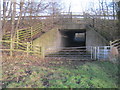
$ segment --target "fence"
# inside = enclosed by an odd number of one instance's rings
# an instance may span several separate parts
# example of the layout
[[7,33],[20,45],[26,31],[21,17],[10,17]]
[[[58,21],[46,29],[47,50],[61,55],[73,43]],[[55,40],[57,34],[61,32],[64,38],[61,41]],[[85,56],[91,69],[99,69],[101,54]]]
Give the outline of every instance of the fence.
[[2,48],[1,46],[0,51],[9,51],[10,56],[13,56],[14,55],[13,52],[22,52],[23,53],[24,51],[27,55],[28,56],[29,54],[33,54],[38,55],[42,58],[44,58],[44,50],[43,52],[44,48],[43,47],[35,46],[30,43],[31,42],[24,43],[16,42],[11,39],[12,40],[7,41],[9,40],[4,40],[0,41],[1,44],[2,42]]
[[91,47],[91,52],[90,50],[91,54],[91,58],[95,59],[96,61],[96,59],[99,60],[108,60],[110,57],[111,53],[110,50],[111,52],[111,47],[109,46],[94,46],[96,47]]
[[117,48],[119,53],[120,53],[120,39],[116,39],[118,40],[112,41],[114,42],[110,41],[110,45]]
[[28,55],[26,56],[33,54],[40,56],[41,58],[50,57],[54,57],[65,58],[73,60],[107,60],[111,57],[108,57],[112,54],[110,53],[111,47],[109,46],[99,46],[95,47],[97,46],[80,47],[62,47],[58,49],[59,48],[49,49],[46,48],[46,51],[44,47],[35,46],[33,45],[29,42],[25,43],[15,42],[11,39],[12,40],[7,41],[9,40],[4,40],[0,41],[1,44],[2,42],[2,48],[0,48],[0,51],[9,51],[10,56],[13,56],[14,55],[13,52],[22,52],[22,53],[24,52]]
[[[85,47],[65,47],[50,49],[46,50],[45,54],[47,58],[48,57],[57,57],[69,59],[76,60],[108,60],[110,58],[111,52],[110,53],[111,47],[109,46],[89,46]],[[58,50],[60,51],[55,51]]]
[[[38,23],[40,24],[37,24],[34,26],[26,28],[16,30],[16,40],[19,41],[29,41],[29,39],[30,39],[39,33],[43,32],[42,31],[42,25],[43,27],[42,23]],[[3,35],[3,39],[6,40],[10,40],[11,35],[9,31],[7,34]]]
[[36,25],[35,26],[23,29],[21,29],[17,30],[16,37],[17,35],[17,40],[23,41],[26,40],[30,39],[42,31],[42,23]]

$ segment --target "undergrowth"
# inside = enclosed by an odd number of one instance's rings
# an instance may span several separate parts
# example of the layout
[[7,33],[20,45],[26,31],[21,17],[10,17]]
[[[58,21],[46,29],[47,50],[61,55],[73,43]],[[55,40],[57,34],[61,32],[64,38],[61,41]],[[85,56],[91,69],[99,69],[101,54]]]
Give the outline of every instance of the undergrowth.
[[117,73],[117,65],[107,61],[73,61],[57,59],[52,59],[42,60],[39,58],[31,56],[27,58],[28,57],[22,56],[17,56],[15,57],[4,57],[3,60],[3,88],[117,88],[117,78],[118,80]]

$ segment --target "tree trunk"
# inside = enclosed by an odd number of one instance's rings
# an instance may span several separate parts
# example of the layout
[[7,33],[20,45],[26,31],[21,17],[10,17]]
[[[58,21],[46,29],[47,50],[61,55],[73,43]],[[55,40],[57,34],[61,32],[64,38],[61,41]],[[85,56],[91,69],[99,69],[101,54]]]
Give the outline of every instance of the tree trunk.
[[20,2],[20,12],[17,22],[15,30],[17,30],[20,22],[23,11],[23,6],[24,2],[22,2],[22,0]]
[[11,34],[11,38],[13,38],[15,30],[15,21],[16,9],[16,2],[14,0],[13,4],[12,17],[12,25]]
[[113,18],[115,21],[115,3],[114,5],[115,1],[113,0],[112,0],[113,4]]
[[[6,20],[4,21],[3,22],[3,26],[2,24],[3,28],[2,26],[3,32],[3,36],[6,32],[6,28],[5,30],[6,26],[6,23],[9,21],[7,19],[11,18],[10,17],[10,16],[12,9],[12,3],[10,3],[10,6],[8,10],[7,8],[8,12],[8,13],[5,18]],[[7,7],[8,9],[8,6]]]
[[7,4],[6,0],[3,0],[3,25],[2,26],[4,33],[6,32],[5,29],[5,24],[7,20],[6,19],[6,14],[7,8]]
[[[2,40],[2,31],[3,33],[2,29],[2,25],[1,16],[1,12],[0,15],[0,40]],[[1,10],[1,2],[0,4],[0,12]],[[1,42],[0,45],[1,47]],[[1,52],[1,51],[0,50],[0,52]]]
[[118,3],[118,12],[117,12],[119,23],[120,21],[120,0]]
[[[2,40],[2,29],[1,16],[1,12],[0,14],[0,40]],[[0,50],[0,71],[2,72],[2,51]],[[0,41],[0,49],[2,48],[2,43]],[[1,86],[0,84],[0,89],[2,89],[2,82],[0,82]],[[2,73],[0,74],[0,78],[2,81]],[[0,13],[1,11],[1,1],[0,3]]]
[[[118,21],[119,21],[118,24],[118,34],[120,33],[120,0],[118,3],[118,13],[117,11]],[[119,37],[120,39],[120,35],[117,35],[119,36],[118,39]]]

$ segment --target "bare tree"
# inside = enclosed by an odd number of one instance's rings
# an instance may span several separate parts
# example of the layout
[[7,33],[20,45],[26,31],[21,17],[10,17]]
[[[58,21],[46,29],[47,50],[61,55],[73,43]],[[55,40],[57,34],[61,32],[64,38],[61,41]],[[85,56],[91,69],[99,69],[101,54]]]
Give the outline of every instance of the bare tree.
[[48,10],[47,10],[50,15],[52,15],[59,14],[61,11],[63,9],[61,4],[59,0],[59,2],[57,1],[51,1],[53,2],[49,2],[49,6]]
[[17,22],[15,30],[17,30],[22,16],[23,12],[23,4],[24,4],[23,0],[20,0],[20,10]]
[[[2,40],[2,24],[1,17],[1,13],[0,14],[0,40]],[[0,51],[0,72],[2,72],[2,55],[2,51]],[[2,43],[0,41],[0,50],[2,47]],[[0,82],[1,86],[0,84],[0,89],[2,89],[2,82]],[[0,12],[2,11],[1,8],[1,1],[0,4]],[[2,79],[2,73],[0,75],[0,79]]]
[[[49,28],[49,26],[51,27],[53,22],[51,23],[50,21],[54,21],[52,19],[56,20],[56,18],[54,18],[54,17],[50,19],[51,18],[46,18],[46,20],[41,19],[38,17],[42,14],[44,15],[49,13],[52,16],[56,14],[59,14],[60,13],[62,9],[61,7],[61,3],[54,1],[51,2],[51,1],[40,0],[39,2],[27,2],[23,0],[20,0],[19,2],[16,0],[13,1],[15,2],[3,0],[4,1],[3,4],[3,27],[2,25],[3,29],[5,35],[6,32],[10,32],[11,34],[11,38],[15,38],[16,32],[19,28],[22,28],[32,26],[37,24],[35,23],[41,23],[39,22],[44,21]],[[49,20],[50,23],[49,23],[50,25],[47,24]]]
[[115,21],[115,2],[116,1],[112,0],[113,4],[113,17]]
[[5,21],[6,14],[7,8],[7,6],[6,3],[7,5],[6,0],[3,0],[3,21]]
[[[2,31],[3,33],[2,28],[2,23],[1,18],[2,20],[1,14],[1,12],[0,15],[0,40],[2,40]],[[0,12],[2,11],[1,8],[1,2],[0,5]],[[1,44],[0,42],[0,46],[1,48]],[[1,51],[0,54],[1,56]]]
[[107,15],[109,20],[109,14],[110,16],[109,12],[109,8],[107,2],[108,1],[105,1],[106,13],[106,17]]
[[11,34],[11,38],[13,38],[15,32],[14,28],[15,30],[15,22],[16,10],[16,1],[13,1],[15,2],[11,2],[13,3],[12,8],[13,6],[12,13],[12,19],[11,17],[12,21],[11,24],[12,22]]
[[119,36],[120,30],[120,1],[118,2],[117,3],[117,12],[118,22],[118,26],[117,24],[118,28],[118,32],[116,33],[118,33],[118,37],[116,38],[120,38],[120,34]]
[[91,10],[88,11],[92,11],[88,13],[95,15],[93,16],[95,16],[94,18],[95,20],[94,19],[95,24],[96,25],[94,25],[97,31],[104,37],[108,40],[112,40],[116,38],[117,34],[116,22],[117,22],[115,18],[116,15],[114,14],[116,14],[115,9],[115,4],[114,0],[111,2],[106,1],[108,0],[99,0],[98,3],[99,1],[98,5],[95,6],[98,6],[96,10],[93,6],[91,6]]
[[3,2],[3,16],[2,14],[3,18],[3,22],[2,26],[3,30],[3,34],[5,34],[7,29],[6,30],[7,27],[5,26],[8,26],[8,23],[7,23],[10,17],[10,16],[12,9],[12,3],[10,2],[8,2],[5,0]]
[[71,12],[71,3],[70,1],[68,12]]

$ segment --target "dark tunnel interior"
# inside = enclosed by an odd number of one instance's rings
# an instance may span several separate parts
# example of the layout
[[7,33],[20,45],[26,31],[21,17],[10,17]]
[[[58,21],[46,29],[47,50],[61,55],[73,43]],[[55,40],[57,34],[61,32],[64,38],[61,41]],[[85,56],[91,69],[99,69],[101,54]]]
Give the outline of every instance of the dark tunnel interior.
[[65,30],[61,29],[63,30],[59,30],[61,34],[63,42],[64,42],[64,46],[67,47],[77,47],[86,46],[86,30],[84,29],[63,29]]

